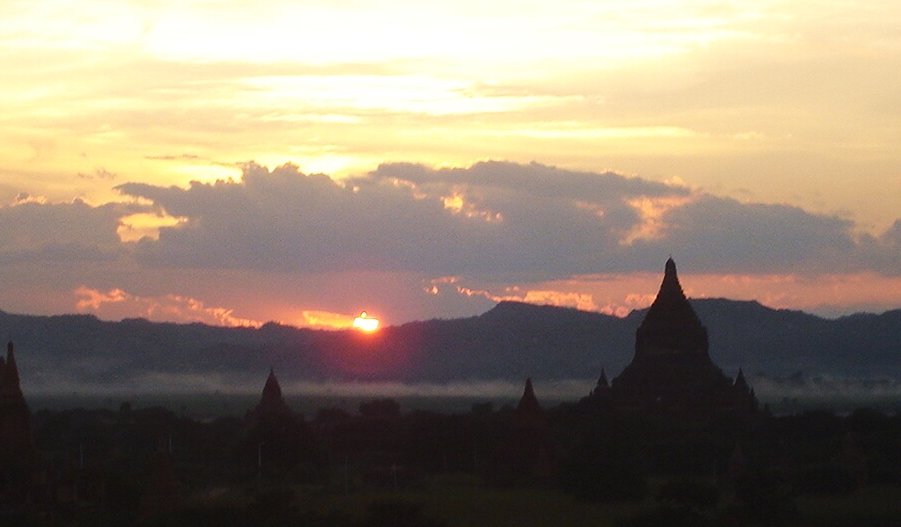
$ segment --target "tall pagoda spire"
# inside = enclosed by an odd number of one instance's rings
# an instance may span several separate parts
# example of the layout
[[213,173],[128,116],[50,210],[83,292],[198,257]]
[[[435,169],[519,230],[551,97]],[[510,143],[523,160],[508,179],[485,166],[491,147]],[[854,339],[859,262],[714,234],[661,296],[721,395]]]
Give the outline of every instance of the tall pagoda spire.
[[605,400],[609,398],[610,392],[610,385],[606,373],[605,368],[602,368],[600,376],[594,389],[588,394],[593,398],[599,400]]
[[[707,332],[685,295],[680,284],[675,263],[671,257],[666,261],[662,283],[656,298],[636,331],[635,352],[632,361],[611,384],[611,395],[614,405],[619,408],[655,412],[679,411],[701,415],[716,410],[752,409],[754,397],[751,393],[739,398],[735,394],[743,390],[734,388],[732,380],[725,376],[710,358]],[[742,374],[739,383],[747,386]]]
[[262,391],[261,399],[254,412],[261,414],[291,414],[291,411],[283,397],[281,389],[273,368],[271,368],[266,382]]
[[[0,446],[0,479],[6,481],[7,489],[11,488],[18,499],[25,499],[31,465],[33,461],[34,447],[31,431],[30,412],[21,389],[18,368],[16,363],[14,346],[11,340],[8,344],[5,365],[0,376]],[[3,496],[0,490],[0,498],[9,499],[9,495]]]
[[517,412],[523,414],[533,414],[541,412],[541,407],[534,393],[534,391],[531,378],[526,378],[524,391],[516,409]]
[[513,414],[512,421],[491,460],[493,467],[491,479],[499,483],[508,484],[516,482],[529,482],[546,481],[551,477],[555,463],[553,453],[554,449],[546,416],[535,395],[531,378],[526,378],[522,396]]
[[641,359],[645,355],[678,352],[708,355],[708,339],[707,332],[685,295],[679,281],[675,262],[670,258],[666,261],[664,276],[658,293],[636,333],[636,359]]
[[744,376],[743,369],[740,367],[733,385],[738,389],[744,391],[749,391],[751,390]]
[[261,398],[263,401],[283,399],[280,385],[274,373],[274,368],[270,368],[270,371],[263,389]]
[[601,368],[601,373],[599,379],[597,383],[597,388],[609,388],[609,383],[606,375],[605,368]]
[[15,358],[14,345],[12,341],[8,341],[7,354],[5,364],[2,371],[2,378],[0,378],[0,395],[4,399],[8,400],[13,399],[24,399],[23,394],[21,390],[19,374]]

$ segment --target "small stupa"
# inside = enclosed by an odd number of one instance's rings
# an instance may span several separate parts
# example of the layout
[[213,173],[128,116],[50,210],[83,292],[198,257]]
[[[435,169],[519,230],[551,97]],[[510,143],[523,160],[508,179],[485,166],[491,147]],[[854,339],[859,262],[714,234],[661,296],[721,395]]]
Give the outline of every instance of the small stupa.
[[286,403],[278,380],[272,368],[271,368],[262,392],[260,400],[256,407],[248,412],[247,418],[252,424],[256,424],[261,420],[267,420],[284,418],[293,419],[295,414]]
[[531,378],[527,378],[525,384],[523,393],[515,410],[515,419],[520,426],[542,426],[545,420],[544,413],[535,395]]
[[553,475],[556,465],[553,443],[546,415],[535,394],[531,378],[527,378],[525,384],[523,393],[513,413],[512,418],[504,438],[492,457],[490,472],[487,476],[489,482],[502,485],[519,484],[534,484],[549,481]]
[[14,343],[10,341],[7,347],[7,353],[5,361],[0,361],[0,442],[3,446],[3,452],[9,455],[11,459],[22,459],[23,455],[31,450],[33,444],[31,429],[31,414],[21,389],[18,367],[16,361]]
[[4,482],[0,492],[0,503],[22,503],[28,499],[36,452],[32,434],[31,415],[20,385],[20,380],[13,341],[9,341],[5,360],[0,360],[0,481]]

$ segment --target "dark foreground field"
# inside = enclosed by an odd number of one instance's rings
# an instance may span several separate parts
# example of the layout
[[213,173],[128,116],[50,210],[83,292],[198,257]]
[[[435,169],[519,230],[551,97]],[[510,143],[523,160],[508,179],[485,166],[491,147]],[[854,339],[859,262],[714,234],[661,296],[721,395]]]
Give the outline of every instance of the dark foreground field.
[[755,417],[690,420],[665,415],[641,416],[619,414],[579,403],[560,404],[528,416],[512,405],[474,404],[467,410],[444,412],[415,409],[386,398],[322,407],[302,417],[284,408],[282,413],[259,414],[257,410],[210,419],[196,419],[188,412],[121,402],[116,408],[66,409],[37,409],[31,420],[35,453],[23,473],[6,466],[0,524],[28,526],[157,525],[393,527],[590,525],[620,527],[683,526],[901,526],[901,415],[864,409],[844,414],[819,410],[781,416],[761,413]]
[[193,526],[197,525],[236,526],[435,527],[574,527],[593,526],[597,527],[775,525],[807,527],[897,527],[901,518],[901,488],[876,486],[840,496],[803,497],[796,500],[797,511],[791,519],[762,517],[757,523],[733,521],[729,503],[720,503],[689,514],[652,497],[639,500],[611,503],[597,503],[580,500],[554,489],[501,489],[485,486],[471,475],[445,475],[432,478],[421,488],[396,490],[353,488],[346,495],[340,480],[329,486],[253,486],[241,489],[216,487],[197,492],[187,498],[179,511],[143,520],[136,520],[128,515],[87,511],[61,522],[31,518],[27,523],[8,523],[12,525],[98,525]]
[[[615,503],[595,503],[579,500],[561,492],[550,489],[500,489],[485,487],[469,478],[450,476],[433,480],[426,489],[397,492],[362,492],[347,496],[323,495],[314,489],[310,492],[300,491],[295,494],[296,505],[301,510],[304,502],[320,516],[343,515],[364,525],[403,525],[403,515],[420,521],[419,525],[445,525],[449,527],[478,527],[485,526],[510,527],[556,527],[656,525],[672,527],[683,525],[730,525],[721,517],[729,515],[729,505],[720,503],[703,512],[701,516],[683,520],[679,512],[659,513],[661,502],[653,498]],[[901,518],[901,487],[874,487],[839,497],[807,497],[797,500],[798,516],[783,523],[776,519],[771,525],[837,527],[897,527]]]

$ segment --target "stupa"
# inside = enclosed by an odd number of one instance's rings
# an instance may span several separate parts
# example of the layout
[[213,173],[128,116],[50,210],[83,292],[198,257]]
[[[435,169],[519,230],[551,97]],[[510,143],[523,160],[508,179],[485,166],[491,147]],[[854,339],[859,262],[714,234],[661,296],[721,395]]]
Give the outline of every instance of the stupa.
[[20,386],[20,381],[13,342],[9,341],[7,348],[7,353],[5,361],[0,361],[0,442],[3,446],[3,453],[0,458],[12,460],[20,460],[32,451],[33,444],[31,433],[31,415]]
[[554,445],[546,415],[535,395],[531,378],[527,378],[523,393],[513,413],[505,436],[492,456],[490,472],[486,476],[490,483],[502,485],[519,484],[532,484],[546,482],[552,478],[556,465],[554,458]]
[[756,398],[741,373],[735,383],[717,367],[709,356],[708,334],[684,293],[678,278],[675,262],[670,258],[666,261],[664,276],[657,296],[636,332],[635,349],[632,361],[611,383],[610,396],[613,406],[619,410],[659,413],[684,413],[704,415],[719,411],[736,411],[747,413],[756,408]]
[[284,399],[280,385],[273,369],[271,368],[262,392],[260,401],[256,407],[248,413],[248,419],[255,422],[266,419],[292,419],[295,417],[293,412],[287,404]]
[[7,347],[7,354],[5,360],[0,360],[0,507],[12,504],[23,504],[28,498],[34,478],[35,451],[31,427],[31,414],[24,397],[21,387],[14,346],[11,340]]

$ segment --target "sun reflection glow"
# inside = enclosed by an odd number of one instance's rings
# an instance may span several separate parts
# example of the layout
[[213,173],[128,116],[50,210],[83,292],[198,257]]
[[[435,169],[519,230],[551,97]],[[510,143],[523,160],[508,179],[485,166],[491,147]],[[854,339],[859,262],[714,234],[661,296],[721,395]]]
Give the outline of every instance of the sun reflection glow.
[[360,315],[354,319],[353,324],[354,328],[367,333],[376,331],[379,327],[379,320],[376,318],[370,318],[364,310]]

